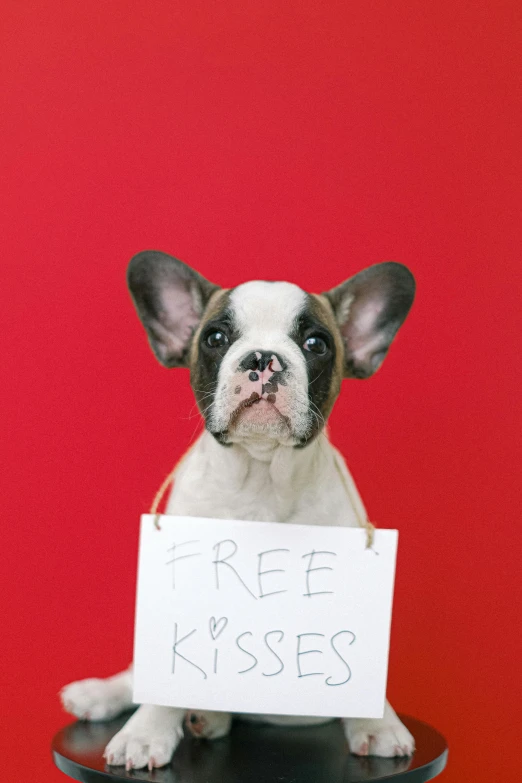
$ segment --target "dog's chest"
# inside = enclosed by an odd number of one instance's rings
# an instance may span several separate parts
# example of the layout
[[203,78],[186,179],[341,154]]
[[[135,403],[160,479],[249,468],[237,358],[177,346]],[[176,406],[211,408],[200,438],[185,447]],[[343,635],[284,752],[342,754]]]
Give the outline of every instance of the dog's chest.
[[[268,460],[253,458],[241,449],[228,449],[219,445],[206,433],[196,444],[180,468],[167,507],[168,514],[254,521],[281,522],[295,524],[319,524],[353,526],[359,524],[356,510],[336,469],[333,451],[327,442],[314,444],[302,450],[282,448]],[[354,487],[355,501],[361,503]]]
[[227,461],[208,463],[205,459],[201,465],[197,465],[195,461],[180,475],[170,498],[168,508],[171,513],[228,519],[241,519],[253,521],[284,521],[288,514],[288,495],[292,494],[291,490],[283,495],[277,489],[270,474],[270,467],[267,463],[250,461],[243,465],[239,460],[233,469],[226,470]]

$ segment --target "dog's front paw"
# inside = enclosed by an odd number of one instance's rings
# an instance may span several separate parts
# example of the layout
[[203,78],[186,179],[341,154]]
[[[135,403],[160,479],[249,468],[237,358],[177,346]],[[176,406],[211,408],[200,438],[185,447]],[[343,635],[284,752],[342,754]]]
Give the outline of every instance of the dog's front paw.
[[185,720],[187,728],[194,737],[217,739],[226,736],[229,732],[232,720],[230,713],[223,712],[190,710],[187,713]]
[[130,695],[122,685],[110,679],[98,679],[92,678],[74,682],[64,687],[59,694],[64,708],[67,712],[80,719],[94,721],[110,720],[119,714],[130,705]]
[[415,752],[415,742],[413,737],[390,706],[386,704],[384,715],[382,719],[345,719],[343,723],[346,737],[352,754],[362,756],[373,755],[383,757],[410,756]]
[[108,744],[103,754],[107,761],[107,765],[125,765],[127,771],[146,767],[150,770],[157,767],[162,767],[169,763],[183,735],[182,727],[183,711],[175,708],[147,705],[142,705],[125,725],[112,739]]

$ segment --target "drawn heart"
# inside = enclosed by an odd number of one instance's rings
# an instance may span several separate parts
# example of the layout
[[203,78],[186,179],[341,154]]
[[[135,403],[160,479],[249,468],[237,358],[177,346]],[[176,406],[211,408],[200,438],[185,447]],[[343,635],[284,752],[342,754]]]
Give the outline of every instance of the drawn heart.
[[212,616],[209,621],[209,629],[213,640],[216,640],[225,628],[228,623],[228,619],[225,617],[221,617],[217,622],[214,616]]

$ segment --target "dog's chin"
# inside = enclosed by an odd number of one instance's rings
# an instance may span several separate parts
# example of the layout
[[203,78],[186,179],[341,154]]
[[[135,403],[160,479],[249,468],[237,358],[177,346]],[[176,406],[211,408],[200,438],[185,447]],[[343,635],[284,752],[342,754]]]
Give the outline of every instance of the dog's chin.
[[240,409],[233,415],[229,428],[230,434],[240,437],[247,437],[251,436],[272,438],[288,438],[291,434],[291,427],[287,417],[282,415],[275,405],[262,399],[254,404]]
[[263,440],[281,443],[287,445],[296,445],[298,440],[293,433],[289,418],[283,415],[274,404],[263,399],[259,399],[254,404],[241,405],[231,414],[228,424],[225,430],[218,432],[209,429],[215,437],[224,445],[241,442],[247,440]]
[[309,420],[303,428],[301,421],[296,429],[292,424],[291,417],[282,414],[275,404],[261,398],[254,401],[243,401],[231,414],[225,427],[217,427],[212,418],[206,421],[207,428],[220,444],[225,446],[250,442],[273,447],[278,444],[298,448],[302,448],[316,438],[323,428],[322,423]]

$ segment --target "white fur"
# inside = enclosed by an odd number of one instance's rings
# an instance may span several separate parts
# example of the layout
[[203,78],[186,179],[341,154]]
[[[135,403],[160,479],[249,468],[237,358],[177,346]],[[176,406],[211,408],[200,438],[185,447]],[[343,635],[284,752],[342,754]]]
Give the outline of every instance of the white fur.
[[[357,512],[352,508],[336,464],[345,463],[323,433],[303,449],[296,449],[273,440],[247,438],[241,444],[225,447],[219,445],[209,433],[205,432],[189,452],[179,467],[166,511],[170,514],[280,522],[291,524],[321,524],[347,526],[358,526]],[[354,488],[355,496],[362,510],[362,503]],[[346,476],[353,483],[347,471]]]
[[306,304],[306,293],[297,285],[287,282],[269,282],[256,280],[245,283],[236,287],[231,293],[230,300],[238,327],[241,333],[256,336],[259,341],[258,347],[262,350],[270,348],[270,333],[287,335],[291,330],[294,320]]
[[80,719],[94,721],[110,720],[118,715],[132,704],[132,671],[131,668],[110,678],[102,679],[92,678],[74,682],[64,687],[60,692],[60,696],[65,709],[71,714]]
[[[243,357],[253,351],[271,351],[282,356],[287,366],[286,375],[286,386],[281,386],[277,394],[276,408],[281,415],[278,420],[272,414],[271,406],[256,405],[232,435],[231,440],[241,439],[243,435],[257,430],[260,434],[272,434],[282,443],[294,443],[308,434],[310,429],[308,387],[306,363],[299,347],[290,336],[295,320],[306,304],[306,293],[297,286],[284,282],[253,281],[239,286],[231,293],[230,306],[239,336],[226,353],[219,371],[217,389],[209,416],[209,426],[214,431],[225,430],[237,405],[248,398],[255,387],[250,384],[245,373],[236,370]],[[291,431],[286,427],[283,416],[289,420]],[[243,389],[238,396],[233,391],[239,386]]]
[[[365,517],[364,507],[341,457],[323,433],[304,449],[299,450],[263,439],[246,441],[226,448],[220,445],[205,431],[180,465],[166,511],[170,514],[273,521],[291,524],[320,524],[356,526],[358,518]],[[129,768],[158,767],[168,763],[181,738],[184,711],[173,708],[145,705],[140,707],[108,745],[105,754],[109,764],[126,764]],[[88,680],[71,684],[62,690],[62,700],[67,711],[78,717],[92,719],[108,719],[131,705],[130,671],[106,680]],[[343,723],[351,751],[359,755],[375,754],[382,756],[410,755],[414,749],[414,739],[387,703],[383,719],[345,719]],[[216,738],[228,730],[230,720],[226,713],[199,713],[203,727],[198,736]],[[276,725],[311,725],[325,721],[321,719],[277,716],[255,716]],[[340,475],[340,469],[351,487],[349,498]]]
[[152,705],[142,705],[129,719],[123,728],[114,736],[105,749],[104,755],[110,765],[125,765],[127,770],[142,768],[147,766],[151,769],[163,766],[169,762],[183,735],[182,727],[184,710],[176,708]]
[[[293,448],[294,437],[306,434],[308,402],[308,382],[305,362],[300,349],[289,336],[294,321],[305,304],[305,293],[296,286],[286,283],[250,282],[232,291],[231,305],[240,335],[227,352],[220,368],[217,393],[209,422],[218,429],[225,428],[238,401],[234,392],[239,361],[251,350],[272,351],[282,356],[288,367],[288,385],[276,394],[281,414],[290,419],[291,431],[281,425],[281,415],[270,410],[270,403],[256,403],[258,409],[243,427],[236,427],[232,435],[232,445],[223,448],[207,431],[202,435],[179,466],[167,508],[168,514],[301,524],[356,526],[366,515],[362,502],[341,456],[329,442],[324,432],[302,449]],[[126,764],[127,769],[147,766],[151,769],[168,763],[181,738],[185,710],[143,704],[108,745],[105,754],[108,764]],[[131,672],[127,671],[106,680],[85,680],[68,685],[60,694],[66,710],[79,718],[98,720],[112,717],[131,705]],[[343,724],[351,751],[357,755],[404,756],[414,752],[414,739],[387,703],[383,719],[344,719]],[[198,711],[187,725],[198,736],[214,738],[225,735],[230,727],[230,716],[225,713]],[[274,716],[253,716],[277,725],[311,725],[325,721],[317,718]]]

